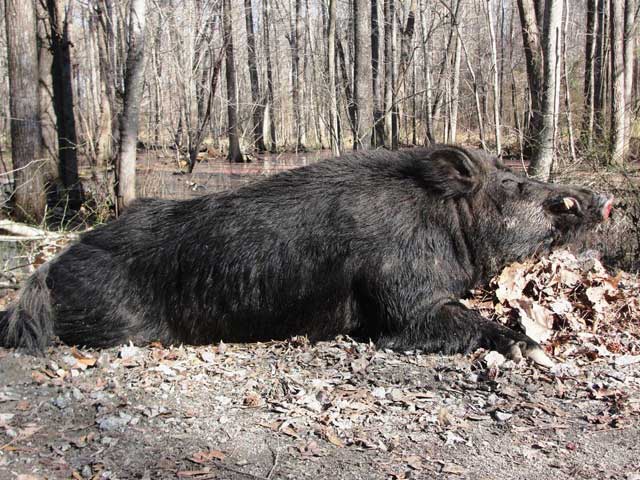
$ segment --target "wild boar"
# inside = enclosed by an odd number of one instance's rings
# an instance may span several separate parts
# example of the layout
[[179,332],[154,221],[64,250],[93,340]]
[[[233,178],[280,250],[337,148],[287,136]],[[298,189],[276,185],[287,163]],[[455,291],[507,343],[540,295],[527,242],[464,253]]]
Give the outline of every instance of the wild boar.
[[87,233],[29,278],[18,301],[0,319],[0,343],[40,353],[55,336],[67,344],[104,348],[130,341],[140,344],[157,341],[164,344],[263,341],[305,334],[312,342],[343,334],[375,341],[380,346],[403,350],[412,349],[449,354],[482,348],[493,349],[516,359],[526,356],[543,365],[553,364],[537,343],[526,336],[488,320],[458,301],[469,289],[490,278],[508,263],[543,253],[607,219],[613,199],[581,188],[545,183],[514,174],[486,154],[454,146],[396,152],[380,151],[349,155],[288,171],[234,190],[183,201],[141,200],[115,221]]

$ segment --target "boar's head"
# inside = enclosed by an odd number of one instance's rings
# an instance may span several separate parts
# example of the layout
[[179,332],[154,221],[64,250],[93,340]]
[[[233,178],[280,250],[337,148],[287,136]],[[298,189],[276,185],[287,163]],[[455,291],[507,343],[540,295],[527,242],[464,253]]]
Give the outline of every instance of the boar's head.
[[472,233],[475,252],[485,274],[494,275],[508,263],[549,251],[553,247],[567,243],[584,232],[595,227],[609,217],[613,202],[613,197],[596,193],[580,187],[542,182],[515,173],[504,166],[497,160],[482,152],[465,152],[465,163],[474,166],[466,170],[468,177],[477,179],[473,194],[468,191],[470,213],[474,223]]

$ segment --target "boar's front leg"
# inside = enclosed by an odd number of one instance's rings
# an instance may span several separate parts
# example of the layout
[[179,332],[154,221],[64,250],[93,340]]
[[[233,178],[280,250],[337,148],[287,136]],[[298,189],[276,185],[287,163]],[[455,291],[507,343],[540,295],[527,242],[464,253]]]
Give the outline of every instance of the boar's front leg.
[[395,335],[383,336],[377,344],[382,347],[405,350],[414,348],[429,352],[438,352],[446,354],[467,353],[482,348],[497,351],[516,361],[526,357],[543,366],[550,367],[554,365],[551,359],[545,354],[540,345],[527,336],[486,319],[476,311],[467,308],[456,300],[445,300],[437,303],[423,319],[405,326]]

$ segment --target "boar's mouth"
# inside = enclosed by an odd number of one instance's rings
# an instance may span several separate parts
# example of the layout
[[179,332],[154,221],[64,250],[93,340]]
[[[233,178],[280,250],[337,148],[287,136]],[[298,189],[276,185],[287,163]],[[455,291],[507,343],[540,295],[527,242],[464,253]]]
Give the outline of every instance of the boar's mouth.
[[610,216],[614,199],[612,196],[602,195],[592,195],[585,197],[578,195],[559,195],[550,199],[545,202],[545,209],[554,217],[554,226],[557,230],[558,235],[554,240],[554,244],[564,243],[570,239],[568,237],[582,230],[595,227],[598,224],[607,220]]

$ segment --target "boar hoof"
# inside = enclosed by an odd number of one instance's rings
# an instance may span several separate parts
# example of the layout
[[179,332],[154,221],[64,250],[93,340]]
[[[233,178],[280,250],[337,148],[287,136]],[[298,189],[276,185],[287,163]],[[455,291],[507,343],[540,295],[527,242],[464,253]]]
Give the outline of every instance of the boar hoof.
[[527,343],[523,341],[513,343],[510,348],[506,356],[517,363],[525,357],[531,360],[538,365],[549,368],[553,367],[555,364],[538,345],[527,345]]

